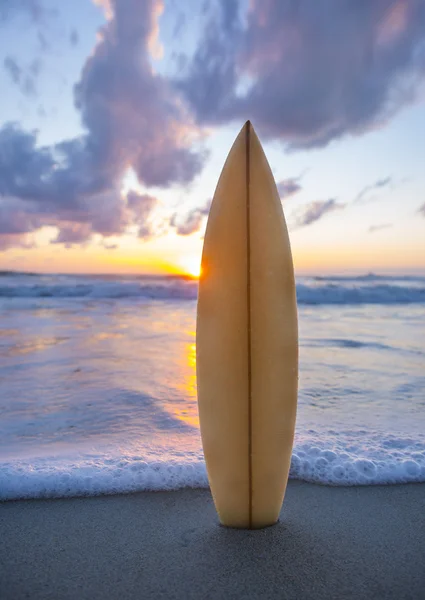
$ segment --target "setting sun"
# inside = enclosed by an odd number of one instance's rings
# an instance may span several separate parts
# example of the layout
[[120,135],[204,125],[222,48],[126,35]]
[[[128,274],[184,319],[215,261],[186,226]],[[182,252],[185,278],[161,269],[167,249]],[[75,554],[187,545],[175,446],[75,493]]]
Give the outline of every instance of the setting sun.
[[184,258],[180,263],[182,270],[184,273],[193,277],[199,278],[201,271],[201,266],[200,257],[196,256],[189,256]]

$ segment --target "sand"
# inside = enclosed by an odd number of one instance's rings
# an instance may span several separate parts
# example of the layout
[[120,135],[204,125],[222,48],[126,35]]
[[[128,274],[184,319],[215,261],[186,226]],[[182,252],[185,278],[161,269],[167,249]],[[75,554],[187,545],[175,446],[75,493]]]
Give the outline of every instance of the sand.
[[114,599],[125,600],[151,598],[213,599],[254,598],[334,599],[357,598],[412,600],[425,599],[425,484],[336,488],[290,481],[279,524],[270,528],[257,531],[230,530],[219,526],[210,494],[208,490],[184,490],[176,492],[146,493],[92,498],[16,501],[0,504],[0,600],[41,599]]

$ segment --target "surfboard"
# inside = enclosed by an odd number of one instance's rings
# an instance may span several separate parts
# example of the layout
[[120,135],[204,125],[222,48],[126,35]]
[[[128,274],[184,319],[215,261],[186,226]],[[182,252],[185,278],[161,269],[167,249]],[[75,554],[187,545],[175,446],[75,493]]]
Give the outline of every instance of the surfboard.
[[196,352],[198,403],[201,435],[210,487],[220,522],[225,526],[254,529],[274,524],[278,519],[287,485],[295,427],[298,379],[298,334],[296,297],[293,264],[289,238],[281,203],[273,176],[260,142],[249,120],[237,136],[225,163],[213,198],[204,239],[197,309]]

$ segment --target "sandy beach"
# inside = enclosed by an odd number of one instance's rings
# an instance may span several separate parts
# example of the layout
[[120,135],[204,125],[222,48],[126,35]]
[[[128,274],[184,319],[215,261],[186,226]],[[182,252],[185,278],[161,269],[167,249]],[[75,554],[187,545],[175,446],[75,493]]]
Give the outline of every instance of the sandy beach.
[[290,481],[279,524],[273,527],[257,531],[230,530],[219,526],[210,493],[206,490],[188,490],[89,498],[13,501],[0,504],[0,600],[36,599],[173,598],[339,598],[419,599],[425,596],[425,484],[336,488]]

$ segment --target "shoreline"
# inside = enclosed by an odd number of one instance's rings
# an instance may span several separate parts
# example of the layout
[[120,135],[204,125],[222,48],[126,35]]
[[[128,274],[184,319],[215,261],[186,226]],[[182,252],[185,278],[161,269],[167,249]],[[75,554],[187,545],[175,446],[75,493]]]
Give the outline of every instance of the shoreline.
[[418,483],[383,486],[333,487],[290,480],[279,523],[263,530],[249,531],[220,527],[209,490],[185,490],[161,492],[142,492],[125,495],[59,499],[11,500],[0,504],[0,598],[4,600],[24,598],[80,599],[201,598],[338,598],[421,599],[425,588],[425,484]]

